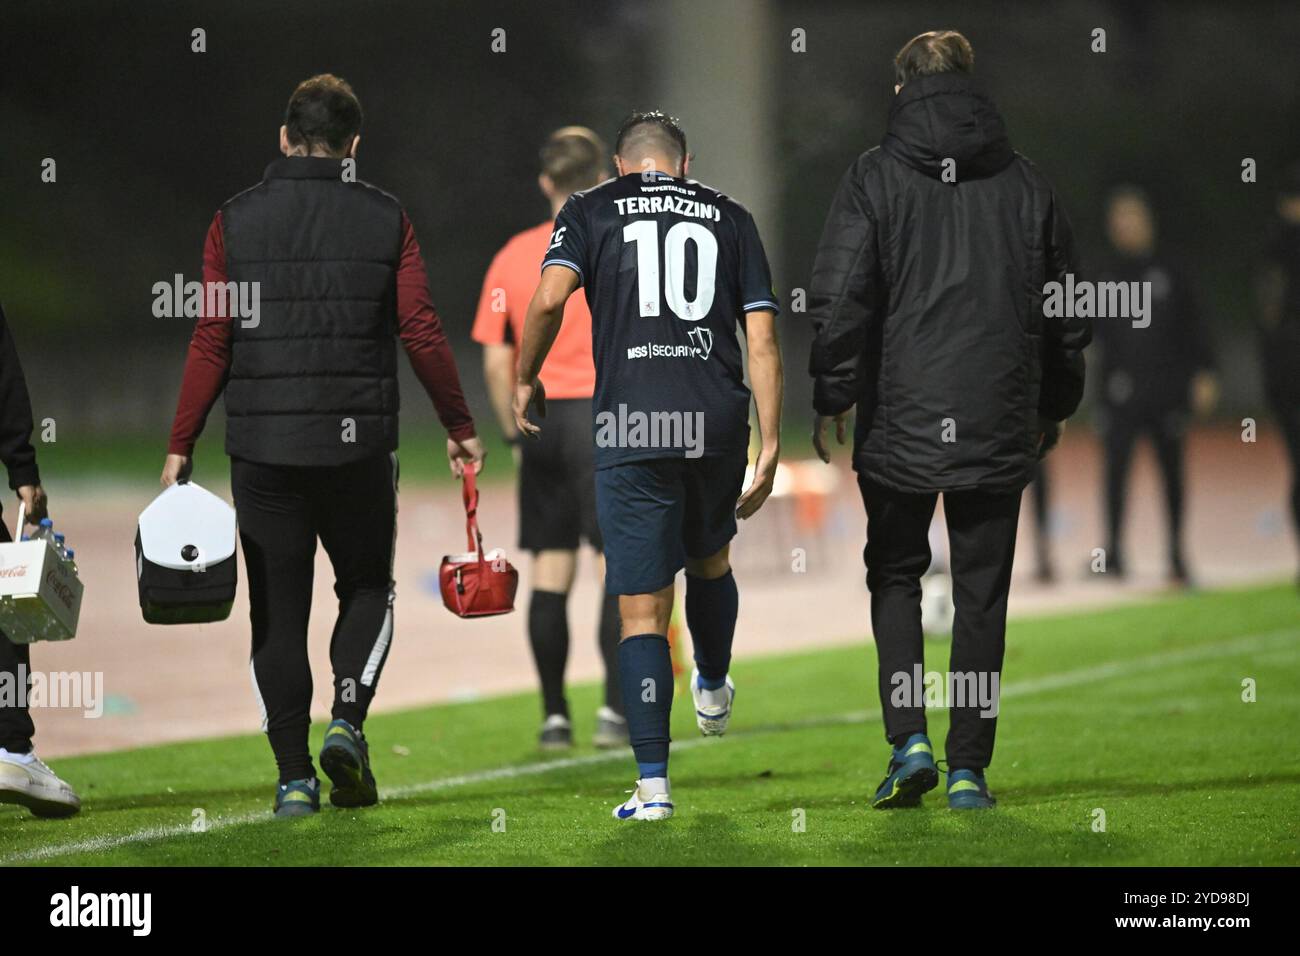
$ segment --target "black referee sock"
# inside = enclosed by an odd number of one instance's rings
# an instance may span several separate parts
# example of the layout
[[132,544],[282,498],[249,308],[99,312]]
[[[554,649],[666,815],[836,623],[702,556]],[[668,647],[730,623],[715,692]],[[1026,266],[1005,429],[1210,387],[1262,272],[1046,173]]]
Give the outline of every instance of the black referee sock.
[[602,603],[599,627],[599,646],[605,669],[605,687],[604,704],[620,716],[624,712],[621,689],[618,677],[618,649],[621,632],[621,622],[617,595],[605,595]]
[[670,737],[670,718],[674,687],[670,649],[665,635],[645,634],[626,638],[619,645],[619,676],[630,740],[638,764],[640,779],[666,777]]
[[528,618],[529,640],[540,680],[545,716],[560,714],[567,718],[569,714],[564,690],[564,680],[569,644],[569,629],[567,615],[567,594],[534,589],[531,594]]
[[687,575],[685,614],[694,647],[694,655],[702,687],[711,690],[724,686],[729,667],[738,611],[738,591],[733,573],[729,571],[719,578],[709,579]]

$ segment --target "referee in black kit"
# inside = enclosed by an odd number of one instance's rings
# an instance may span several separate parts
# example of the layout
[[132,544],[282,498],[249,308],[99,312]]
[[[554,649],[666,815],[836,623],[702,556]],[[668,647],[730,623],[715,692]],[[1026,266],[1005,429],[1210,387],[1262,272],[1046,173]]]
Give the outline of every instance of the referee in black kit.
[[330,799],[335,806],[358,807],[378,802],[362,726],[389,650],[393,631],[393,563],[396,523],[398,404],[396,338],[401,341],[447,432],[447,450],[453,473],[480,466],[484,454],[461,391],[456,365],[430,298],[424,263],[411,225],[397,199],[352,176],[362,118],[359,102],[346,81],[323,74],[300,83],[289,102],[280,135],[282,157],[268,166],[262,182],[230,199],[213,218],[204,252],[204,288],[217,284],[260,307],[233,315],[218,307],[201,317],[192,337],[162,482],[166,486],[189,475],[192,451],[211,406],[224,388],[232,486],[247,570],[252,626],[252,676],[279,771],[275,816],[300,817],[319,811],[320,789],[308,746],[312,689],[307,640],[317,537],[333,564],[340,610],[329,647],[335,687],[332,716],[318,760],[333,784]]

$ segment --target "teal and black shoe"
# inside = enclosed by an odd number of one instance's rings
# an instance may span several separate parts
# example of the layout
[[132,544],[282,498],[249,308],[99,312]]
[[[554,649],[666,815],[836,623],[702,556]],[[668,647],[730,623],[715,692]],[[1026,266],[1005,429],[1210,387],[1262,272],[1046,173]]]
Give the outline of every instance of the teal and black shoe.
[[989,791],[983,773],[967,769],[948,771],[948,781],[947,790],[950,809],[985,809],[995,807],[996,801]]
[[320,809],[320,783],[315,777],[307,779],[301,779],[279,784],[274,805],[274,816],[283,819],[302,817],[318,813]]
[[872,801],[872,807],[879,809],[887,809],[919,806],[923,794],[935,788],[939,780],[938,770],[933,757],[932,745],[925,734],[918,733],[910,736],[902,747],[894,748],[888,770],[888,775],[880,785]]
[[363,735],[345,720],[335,719],[328,726],[319,759],[321,768],[331,781],[330,801],[335,807],[350,808],[370,806],[378,802],[376,782],[370,767],[367,744]]

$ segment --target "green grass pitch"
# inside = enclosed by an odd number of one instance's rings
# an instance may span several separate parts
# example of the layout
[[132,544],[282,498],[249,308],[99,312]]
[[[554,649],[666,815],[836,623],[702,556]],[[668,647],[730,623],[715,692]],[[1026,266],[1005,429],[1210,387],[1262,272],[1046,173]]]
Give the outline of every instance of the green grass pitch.
[[[594,686],[579,687],[570,694],[581,745],[568,757],[541,756],[533,749],[539,708],[530,694],[374,716],[366,727],[384,800],[364,812],[326,809],[317,817],[287,823],[269,818],[275,767],[259,734],[58,761],[55,768],[81,790],[86,810],[72,821],[39,822],[17,808],[0,807],[0,863],[192,865],[638,864],[789,865],[868,864],[1296,865],[1300,845],[1300,602],[1289,586],[1192,595],[1091,614],[1015,621],[1010,625],[997,753],[988,777],[1000,806],[985,813],[951,813],[938,790],[917,810],[871,811],[866,802],[883,775],[886,757],[874,687],[874,654],[870,644],[736,662],[737,708],[727,737],[702,741],[678,687],[671,771],[678,816],[664,823],[618,822],[609,813],[635,775],[629,752],[600,753],[585,745],[597,700]],[[947,643],[930,642],[927,668],[943,669]],[[940,756],[947,719],[934,712],[930,730]],[[1245,679],[1255,681],[1257,701],[1242,701]],[[492,653],[490,648],[467,645],[465,653]]]

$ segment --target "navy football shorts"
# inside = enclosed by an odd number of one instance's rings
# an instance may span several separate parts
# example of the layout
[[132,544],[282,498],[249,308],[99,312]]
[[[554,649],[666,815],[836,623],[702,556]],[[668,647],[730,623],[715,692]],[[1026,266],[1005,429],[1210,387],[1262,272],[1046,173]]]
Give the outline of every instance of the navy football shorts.
[[706,558],[720,551],[736,534],[735,506],[742,490],[747,461],[744,451],[693,459],[673,458],[632,461],[596,471],[596,504],[606,563],[605,592],[611,595],[651,594],[670,584],[689,558]]

